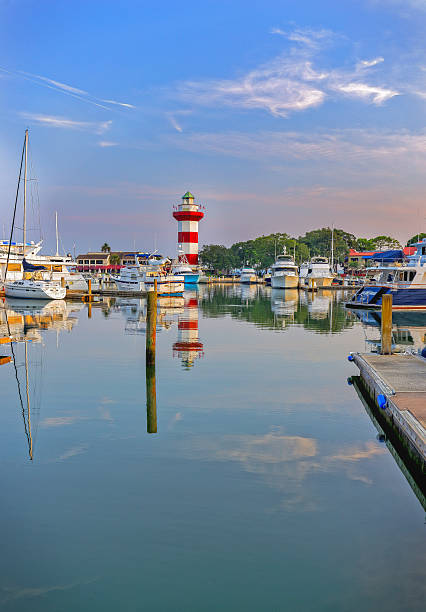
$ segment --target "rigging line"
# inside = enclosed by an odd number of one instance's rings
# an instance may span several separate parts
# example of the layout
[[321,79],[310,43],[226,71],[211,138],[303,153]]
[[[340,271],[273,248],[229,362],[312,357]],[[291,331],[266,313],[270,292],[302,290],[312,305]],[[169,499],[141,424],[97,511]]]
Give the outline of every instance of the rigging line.
[[31,433],[30,407],[29,390],[28,362],[28,346],[26,341],[25,344],[25,361],[26,383],[26,387],[27,409],[27,413],[30,445],[29,449],[30,459],[33,460],[33,448]]
[[[24,403],[22,397],[21,388],[17,370],[15,354],[13,346],[13,342],[10,343],[13,361],[14,366],[15,376],[17,383],[18,393],[22,411],[22,416],[24,423],[24,429],[27,440],[28,446],[30,449],[30,437],[27,428],[27,424],[25,414]],[[10,331],[10,327],[8,319],[7,312],[6,313],[6,321],[8,329],[8,333],[9,337],[11,336]],[[30,454],[31,461],[32,458]]]
[[[6,265],[4,278],[4,282],[6,282],[10,253],[11,246],[14,226],[17,206],[18,199],[19,193],[19,187],[21,179],[22,170],[24,155],[25,145],[26,141],[26,137],[25,137],[22,151],[20,167],[18,182],[15,201],[13,216],[11,230],[10,235],[8,252]],[[23,248],[25,249],[25,244]]]

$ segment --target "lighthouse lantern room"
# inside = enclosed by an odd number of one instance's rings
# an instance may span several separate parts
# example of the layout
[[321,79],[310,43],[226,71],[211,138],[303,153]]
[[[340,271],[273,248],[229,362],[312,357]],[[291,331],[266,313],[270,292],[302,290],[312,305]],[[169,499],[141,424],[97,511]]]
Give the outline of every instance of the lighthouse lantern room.
[[194,202],[194,197],[188,190],[182,198],[182,202],[177,206],[173,212],[173,216],[178,222],[178,251],[185,256],[188,262],[192,266],[198,266],[198,223],[204,217],[204,213],[199,209],[202,207]]

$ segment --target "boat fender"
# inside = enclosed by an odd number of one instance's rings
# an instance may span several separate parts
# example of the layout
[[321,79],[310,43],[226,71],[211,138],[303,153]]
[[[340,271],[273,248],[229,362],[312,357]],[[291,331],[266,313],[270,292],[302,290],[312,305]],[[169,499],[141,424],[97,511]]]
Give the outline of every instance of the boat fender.
[[347,383],[350,387],[351,385],[352,387],[353,383],[352,377],[348,377],[347,379]]
[[382,409],[386,409],[387,400],[385,395],[381,394],[380,393],[377,397],[377,402],[378,406]]
[[426,358],[426,348],[425,346],[421,352],[421,356],[425,358]]
[[354,361],[354,358],[352,354],[350,354],[350,356],[349,354],[347,358],[350,362]]

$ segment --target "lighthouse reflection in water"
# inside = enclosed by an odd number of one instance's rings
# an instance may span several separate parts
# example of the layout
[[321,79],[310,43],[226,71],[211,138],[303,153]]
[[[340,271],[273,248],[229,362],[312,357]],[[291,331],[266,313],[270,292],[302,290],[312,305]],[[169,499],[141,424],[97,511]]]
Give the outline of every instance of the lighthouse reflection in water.
[[185,300],[183,313],[178,316],[178,339],[173,345],[173,355],[180,358],[185,369],[190,369],[194,364],[195,360],[204,355],[204,347],[199,338],[198,319],[198,296],[196,292],[185,294]]

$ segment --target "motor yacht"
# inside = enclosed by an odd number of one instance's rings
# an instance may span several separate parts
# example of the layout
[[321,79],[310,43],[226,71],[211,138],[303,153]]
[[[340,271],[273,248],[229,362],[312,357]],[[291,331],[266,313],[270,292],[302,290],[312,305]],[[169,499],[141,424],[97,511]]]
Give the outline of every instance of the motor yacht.
[[426,310],[426,238],[421,241],[409,246],[416,246],[416,253],[408,257],[405,263],[378,267],[376,273],[381,275],[372,282],[367,278],[365,285],[356,292],[346,306],[352,308],[380,308],[383,295],[388,294],[392,295],[392,310]]
[[161,265],[155,264],[150,260],[142,260],[135,254],[135,261],[134,265],[128,265],[122,268],[119,276],[113,276],[112,279],[115,283],[119,291],[138,292],[146,292],[154,290],[155,280],[157,281],[157,294],[180,295],[184,292],[184,277],[164,272]]
[[257,276],[255,271],[254,268],[246,266],[242,268],[240,276],[240,283],[245,284],[257,283]]
[[304,284],[307,288],[313,280],[315,283],[316,287],[330,287],[334,276],[331,270],[328,258],[326,257],[317,256],[311,258],[306,276],[305,277]]
[[276,260],[271,269],[271,284],[272,288],[287,289],[293,289],[298,287],[299,282],[298,269],[291,255],[283,254],[277,256]]

